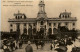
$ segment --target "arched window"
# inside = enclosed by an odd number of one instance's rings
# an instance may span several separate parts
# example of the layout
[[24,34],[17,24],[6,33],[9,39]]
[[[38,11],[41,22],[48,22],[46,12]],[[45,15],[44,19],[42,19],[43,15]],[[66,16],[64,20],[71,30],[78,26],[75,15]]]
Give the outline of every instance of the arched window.
[[66,14],[65,17],[66,18],[67,18]]
[[33,25],[35,26],[35,22]]
[[28,34],[31,35],[32,35],[32,28],[29,28],[28,30]]
[[13,32],[13,29],[10,29],[10,32]]
[[36,34],[36,28],[33,29],[33,34]]
[[55,34],[59,33],[58,32],[56,28],[53,28],[53,33]]
[[22,19],[22,16],[19,17]]
[[63,17],[64,19],[64,14]]
[[70,17],[68,14],[68,19]]
[[49,35],[51,35],[52,31],[52,29],[50,27],[48,30]]
[[67,21],[65,24],[66,25],[68,25]]
[[54,26],[56,26],[56,23],[54,23]]
[[71,29],[74,30],[75,30],[75,28]]
[[27,33],[27,29],[25,27],[23,32],[26,33]]
[[10,24],[11,27],[14,25]]
[[49,23],[49,26],[51,26],[51,23]]
[[17,15],[16,18],[17,20]]
[[41,25],[43,25],[43,21],[41,21]]
[[75,26],[75,23],[73,23],[73,26]]
[[62,23],[58,23],[59,27],[61,24]]

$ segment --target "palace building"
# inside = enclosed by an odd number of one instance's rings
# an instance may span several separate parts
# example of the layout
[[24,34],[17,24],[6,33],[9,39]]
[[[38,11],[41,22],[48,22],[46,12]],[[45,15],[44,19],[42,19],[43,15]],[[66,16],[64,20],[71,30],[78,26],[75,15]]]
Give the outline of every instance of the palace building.
[[68,28],[69,30],[76,29],[76,21],[77,21],[76,17],[71,17],[71,13],[66,11],[65,9],[65,12],[61,13],[60,14],[58,18],[49,18],[51,17],[48,18],[47,14],[46,14],[44,1],[43,0],[39,2],[39,10],[36,18],[30,18],[26,17],[26,15],[22,13],[21,14],[18,10],[18,13],[14,14],[15,18],[11,19],[8,20],[8,21],[10,24],[10,32],[14,32],[15,31],[20,33],[21,34],[25,33],[26,35],[30,35],[30,34],[34,35],[38,32],[40,32],[45,35],[48,35],[48,33],[55,34],[56,32],[56,28],[57,30],[59,26],[64,26]]

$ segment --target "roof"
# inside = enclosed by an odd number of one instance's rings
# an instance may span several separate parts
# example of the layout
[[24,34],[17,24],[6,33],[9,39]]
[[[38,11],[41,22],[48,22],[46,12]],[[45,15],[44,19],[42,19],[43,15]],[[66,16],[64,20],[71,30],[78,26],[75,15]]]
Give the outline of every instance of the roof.
[[[25,19],[9,19],[8,23],[9,22],[35,22],[36,20],[40,20],[42,19],[32,18],[27,18]],[[75,18],[73,17],[69,18],[65,18],[67,19],[63,18],[47,18],[48,21],[77,21],[76,16]]]
[[8,22],[27,22],[32,21],[30,22],[36,21],[36,18],[31,18],[21,19],[17,19],[13,18],[15,19],[9,19]]
[[68,11],[64,10],[66,11],[59,14],[71,14],[71,12],[67,12]]
[[48,18],[48,20],[53,21],[77,21],[76,17],[73,17],[69,18]]

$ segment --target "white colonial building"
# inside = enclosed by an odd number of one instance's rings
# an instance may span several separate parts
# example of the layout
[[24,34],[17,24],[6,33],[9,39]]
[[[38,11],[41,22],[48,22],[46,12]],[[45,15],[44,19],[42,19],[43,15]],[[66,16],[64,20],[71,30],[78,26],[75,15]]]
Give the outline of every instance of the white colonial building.
[[33,35],[37,33],[35,32],[39,32],[39,31],[43,34],[47,35],[49,33],[54,34],[56,30],[54,29],[58,29],[58,26],[65,26],[70,30],[75,29],[76,25],[76,21],[77,21],[76,17],[71,17],[71,13],[67,12],[66,13],[66,9],[65,12],[61,13],[60,13],[59,17],[55,18],[48,18],[48,17],[45,11],[45,6],[44,1],[40,1],[39,6],[39,11],[36,18],[30,18],[26,17],[26,15],[22,13],[21,14],[18,10],[18,13],[14,14],[15,18],[13,19],[9,19],[8,21],[10,24],[10,32],[15,31],[20,33],[21,34],[26,33],[27,35],[32,34]]

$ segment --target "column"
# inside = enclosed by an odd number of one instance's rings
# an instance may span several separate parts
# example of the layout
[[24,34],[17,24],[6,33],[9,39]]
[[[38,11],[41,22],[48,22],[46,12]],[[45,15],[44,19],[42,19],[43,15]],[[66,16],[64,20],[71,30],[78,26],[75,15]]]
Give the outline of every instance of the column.
[[71,31],[72,29],[72,22],[71,24]]
[[51,23],[52,29],[52,35],[53,33],[53,23]]
[[56,23],[56,26],[54,28],[58,29],[58,23]]
[[33,26],[34,22],[32,25],[32,36],[33,34]]
[[16,24],[13,24],[13,31],[16,31],[17,28],[15,27],[17,27]]
[[39,30],[38,26],[39,28],[38,24],[39,25],[37,21],[37,31],[39,31]]
[[40,32],[40,23],[38,23],[38,28]]
[[70,31],[70,21],[68,24],[68,28]]
[[9,28],[10,28],[10,32],[14,31],[13,30],[13,24],[11,22]]
[[72,21],[70,24],[70,30],[72,30]]
[[27,34],[28,36],[28,31],[29,27],[28,26],[30,24],[27,23],[26,27],[27,26]]
[[72,23],[70,21],[69,26],[69,30],[72,30]]
[[20,34],[22,35],[23,34],[24,24],[20,24]]
[[48,29],[47,25],[48,25],[46,20],[46,36],[48,33]]

